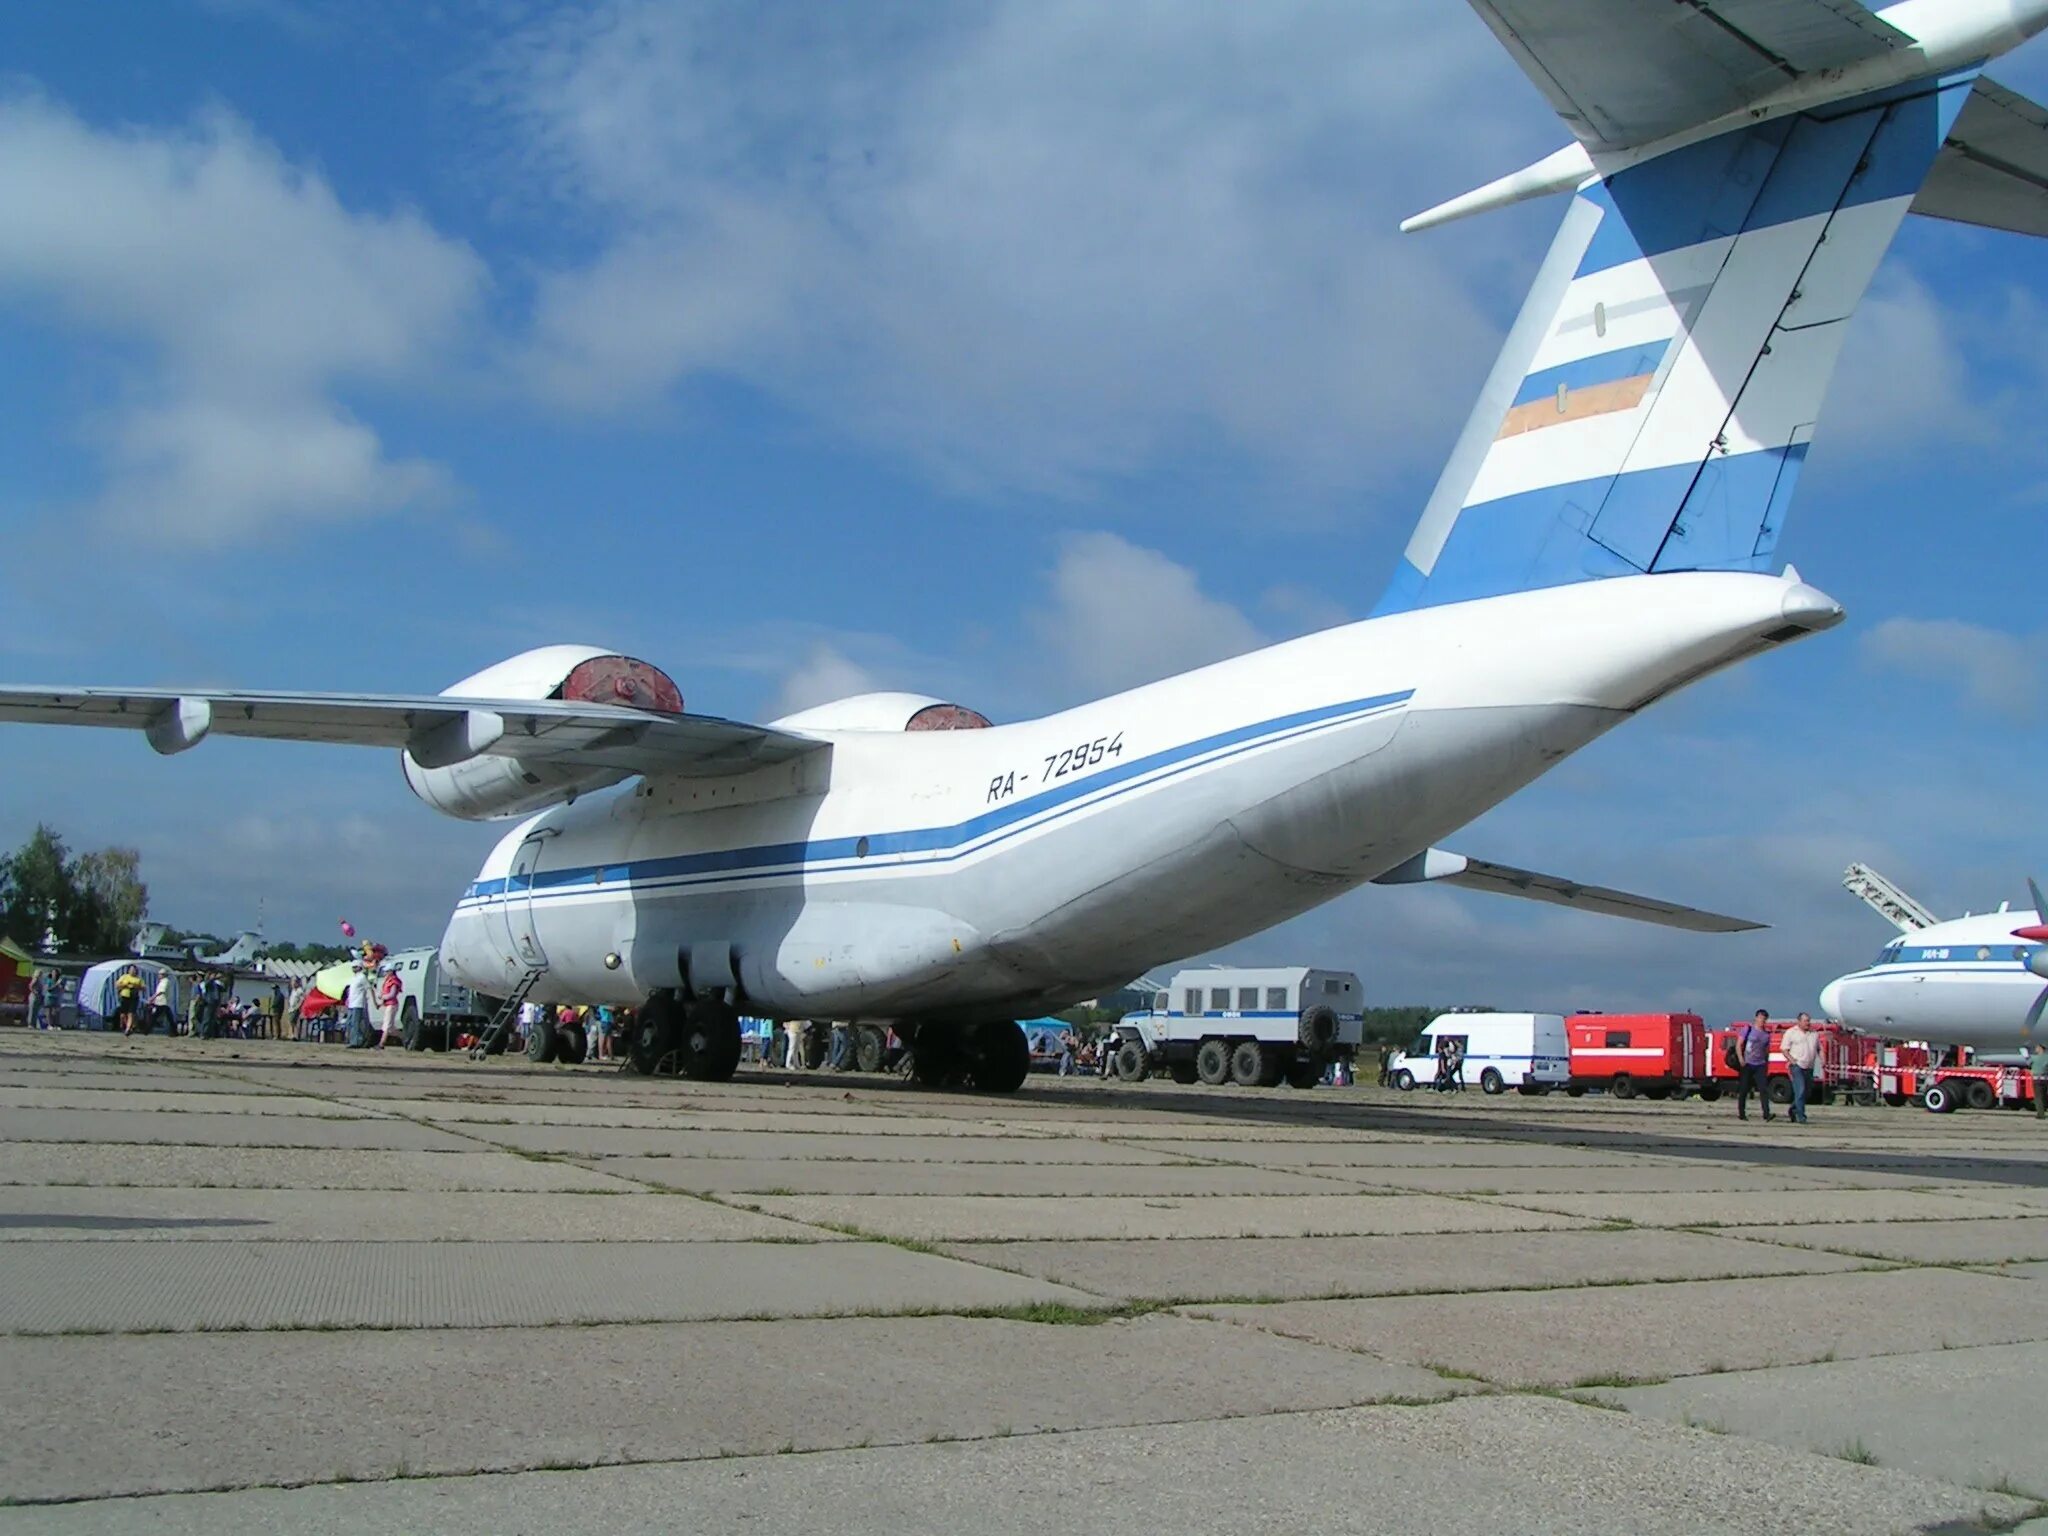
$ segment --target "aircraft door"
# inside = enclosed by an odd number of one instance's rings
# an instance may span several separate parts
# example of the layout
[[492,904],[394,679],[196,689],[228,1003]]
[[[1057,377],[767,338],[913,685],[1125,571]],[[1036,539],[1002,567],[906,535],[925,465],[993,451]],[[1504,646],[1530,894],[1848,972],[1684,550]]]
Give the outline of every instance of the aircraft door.
[[515,854],[508,876],[502,913],[505,927],[506,952],[514,967],[523,971],[548,969],[548,960],[539,938],[532,911],[532,894],[535,872],[545,837],[535,836],[524,841]]

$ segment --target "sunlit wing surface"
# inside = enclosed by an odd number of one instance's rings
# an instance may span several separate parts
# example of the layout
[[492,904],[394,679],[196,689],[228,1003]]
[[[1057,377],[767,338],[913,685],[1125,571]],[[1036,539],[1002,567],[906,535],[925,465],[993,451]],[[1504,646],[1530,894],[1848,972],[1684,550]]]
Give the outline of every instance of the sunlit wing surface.
[[707,716],[659,714],[625,707],[565,701],[367,694],[302,694],[240,690],[198,693],[153,689],[0,687],[0,721],[94,726],[144,731],[157,751],[179,751],[208,734],[405,749],[427,767],[483,754],[574,764],[635,774],[699,777],[731,773],[825,749],[813,738]]
[[1903,47],[1912,40],[1852,0],[1674,0],[1471,0],[1475,8],[1529,75],[1580,142],[1593,151],[1636,147],[1744,108],[1759,97],[1809,73],[1841,68]]
[[1952,221],[2034,235],[2048,235],[2048,110],[1988,79],[1979,79],[1911,206],[1912,212]]
[[1698,932],[1729,933],[1762,929],[1764,924],[1474,858],[1439,849],[1431,849],[1378,878],[1380,884],[1433,882],[1577,908],[1582,910]]

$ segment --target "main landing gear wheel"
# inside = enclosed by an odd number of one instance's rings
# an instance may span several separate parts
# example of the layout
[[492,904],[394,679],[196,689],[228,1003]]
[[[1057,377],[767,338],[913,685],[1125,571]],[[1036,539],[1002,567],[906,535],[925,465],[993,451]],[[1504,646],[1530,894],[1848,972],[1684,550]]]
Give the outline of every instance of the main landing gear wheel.
[[1490,1096],[1497,1096],[1505,1092],[1505,1081],[1502,1075],[1497,1069],[1489,1067],[1482,1072],[1480,1082],[1483,1092]]
[[1123,1081],[1130,1083],[1142,1082],[1150,1075],[1150,1055],[1138,1040],[1125,1040],[1118,1046],[1114,1059],[1116,1074]]
[[961,1069],[964,1055],[957,1030],[934,1024],[918,1025],[913,1043],[911,1073],[913,1080],[922,1086],[936,1088],[947,1086]]
[[969,1077],[973,1086],[984,1092],[1003,1094],[1013,1093],[1022,1086],[1030,1071],[1030,1048],[1022,1027],[1013,1021],[1002,1019],[970,1028],[965,1041]]
[[586,1032],[581,1025],[571,1025],[557,1029],[555,1059],[558,1063],[570,1065],[581,1064],[586,1059],[588,1048]]
[[634,1071],[651,1077],[667,1067],[673,1069],[671,1060],[678,1048],[680,1031],[673,994],[656,994],[640,1009],[635,1027],[627,1042],[627,1058]]
[[419,1052],[426,1050],[426,1039],[415,999],[406,998],[401,1013],[401,1037],[405,1050]]
[[552,1020],[545,1009],[541,1018],[527,1031],[524,1048],[526,1057],[535,1064],[545,1064],[555,1059],[558,1047],[557,1032]]
[[1232,1082],[1241,1087],[1253,1087],[1261,1085],[1266,1076],[1268,1067],[1267,1052],[1258,1041],[1242,1041],[1233,1050],[1230,1059],[1230,1073]]
[[735,1074],[742,1052],[737,1014],[724,1002],[707,1000],[693,1003],[687,1007],[677,1046],[680,1075],[696,1081],[726,1082]]
[[1231,1052],[1227,1041],[1215,1038],[1203,1040],[1197,1050],[1195,1065],[1199,1082],[1209,1086],[1219,1086],[1229,1079],[1231,1067]]

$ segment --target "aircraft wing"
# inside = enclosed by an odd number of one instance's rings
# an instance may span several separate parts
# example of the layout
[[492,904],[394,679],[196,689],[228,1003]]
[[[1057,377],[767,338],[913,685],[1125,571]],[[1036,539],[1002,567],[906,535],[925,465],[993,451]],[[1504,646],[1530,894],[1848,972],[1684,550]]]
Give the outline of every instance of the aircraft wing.
[[1758,930],[1766,925],[1599,886],[1590,885],[1432,848],[1376,878],[1375,884],[1403,884],[1430,881],[1572,907],[1602,914],[1700,932],[1734,932]]
[[664,714],[619,706],[547,700],[365,694],[299,694],[252,691],[186,692],[154,689],[0,687],[0,721],[142,730],[160,753],[184,750],[208,734],[407,749],[423,767],[446,766],[483,753],[529,760],[557,760],[637,774],[697,777],[727,774],[825,749],[816,739],[708,716]]
[[1913,40],[1852,0],[1628,0],[1470,0],[1473,5],[1587,150],[1618,150],[1638,146],[1738,110],[1788,81],[1890,52]]
[[1952,221],[2048,237],[2048,110],[1986,78],[1979,77],[1910,209],[1916,213]]

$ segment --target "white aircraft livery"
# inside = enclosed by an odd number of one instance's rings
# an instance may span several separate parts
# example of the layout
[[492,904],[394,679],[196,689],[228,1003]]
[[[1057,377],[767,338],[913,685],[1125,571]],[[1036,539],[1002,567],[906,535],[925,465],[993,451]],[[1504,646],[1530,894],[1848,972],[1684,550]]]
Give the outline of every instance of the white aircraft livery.
[[1943,1044],[1966,1045],[1989,1051],[2008,1051],[2031,1044],[2048,1001],[2048,922],[2040,889],[2029,882],[2036,908],[2030,911],[2003,910],[1908,927],[1886,944],[1868,967],[1832,980],[1820,993],[1820,1006],[1829,1017],[1871,1034]]
[[0,720],[138,728],[159,753],[233,734],[396,748],[418,796],[455,817],[525,817],[504,835],[458,903],[442,945],[448,971],[485,993],[639,1004],[635,1060],[674,1055],[688,1076],[728,1078],[740,1054],[736,1014],[891,1019],[912,1036],[918,1076],[1013,1091],[1029,1065],[1017,1019],[1097,994],[1155,965],[1255,933],[1362,883],[1440,880],[1712,932],[1753,924],[1469,858],[1435,845],[1570,754],[1693,679],[1839,623],[1840,607],[1773,557],[1849,317],[1907,212],[2048,234],[2048,113],[1985,79],[1983,65],[2048,26],[2048,0],[1909,0],[1876,13],[1840,0],[1471,0],[1574,136],[1565,150],[1409,221],[1414,229],[1544,193],[1571,194],[1554,244],[1374,616],[1035,720],[998,725],[943,699],[866,693],[758,726],[692,714],[662,671],[599,646],[548,646],[491,666],[436,696],[41,687],[0,688]]

